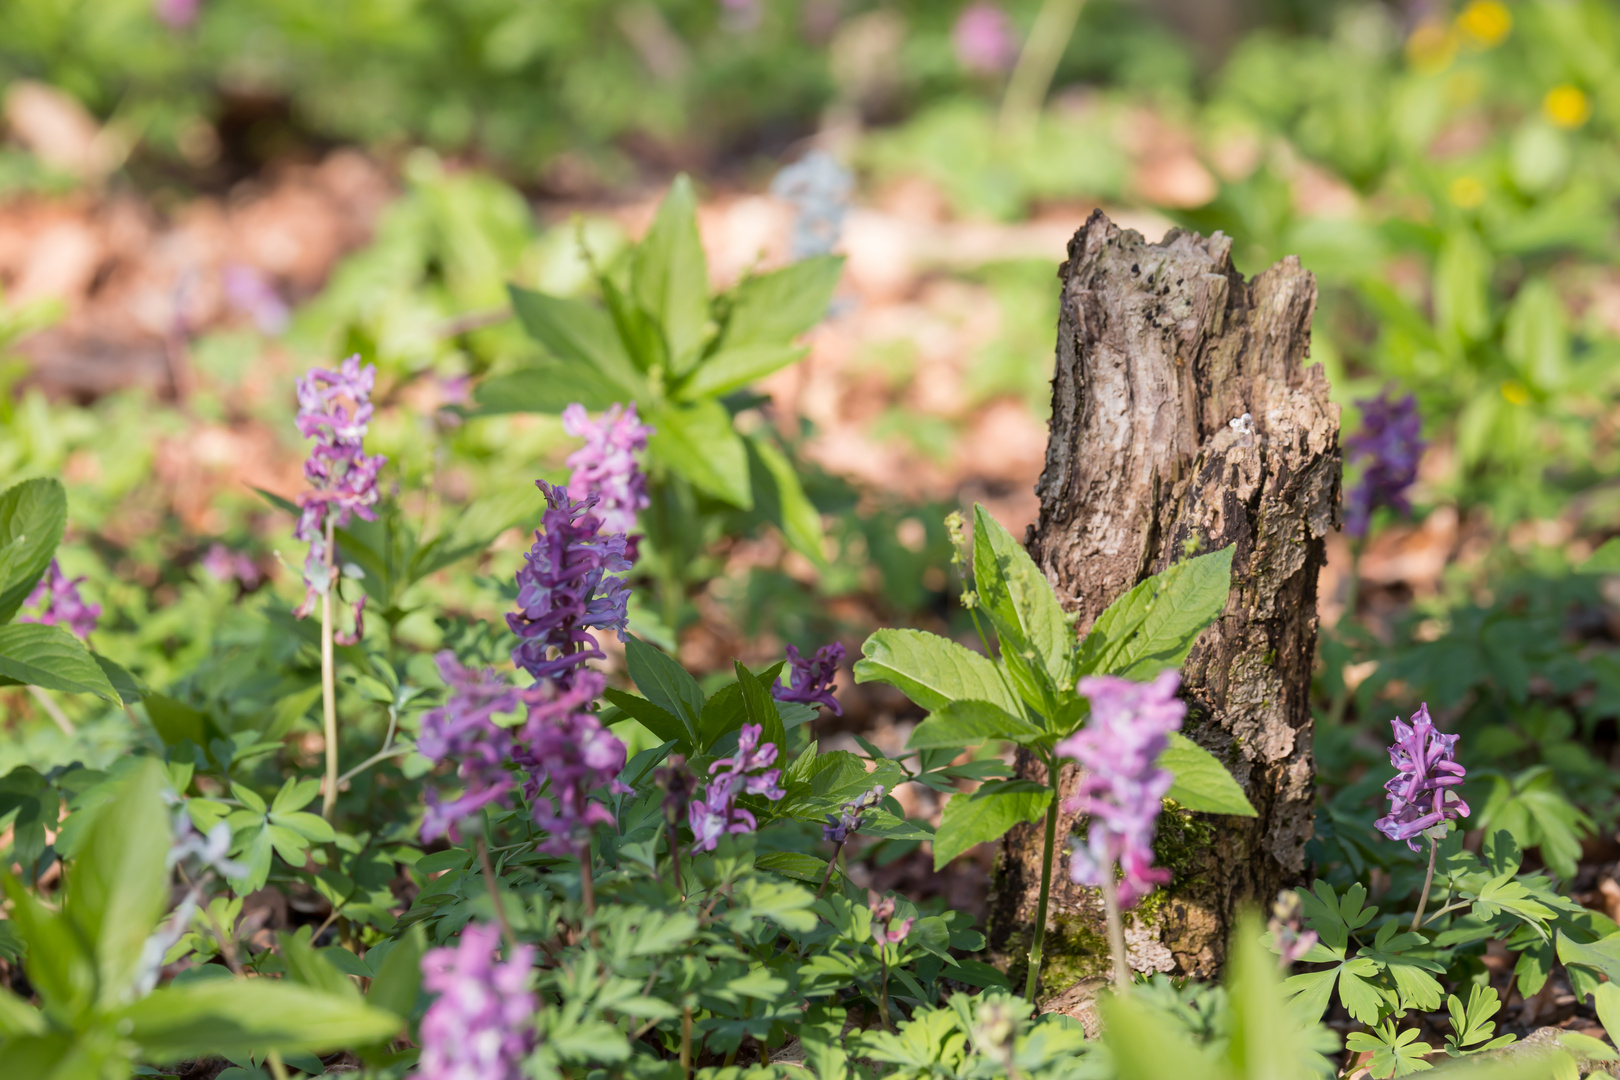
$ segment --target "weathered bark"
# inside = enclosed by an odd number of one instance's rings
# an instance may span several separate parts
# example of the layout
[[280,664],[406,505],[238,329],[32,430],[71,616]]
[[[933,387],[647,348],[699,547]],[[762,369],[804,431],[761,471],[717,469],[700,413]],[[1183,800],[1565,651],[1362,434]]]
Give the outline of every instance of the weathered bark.
[[[1316,632],[1316,591],[1326,532],[1334,526],[1341,468],[1337,416],[1321,366],[1304,367],[1316,294],[1314,280],[1292,256],[1248,282],[1232,267],[1229,238],[1172,230],[1159,245],[1116,227],[1098,210],[1072,239],[1064,268],[1049,447],[1037,490],[1042,508],[1026,544],[1084,633],[1113,599],[1187,554],[1235,545],[1231,596],[1222,617],[1199,640],[1182,671],[1189,714],[1184,732],[1230,766],[1260,814],[1256,820],[1169,812],[1161,817],[1158,851],[1176,879],[1144,902],[1127,922],[1133,968],[1211,974],[1218,967],[1237,907],[1246,899],[1267,901],[1301,874],[1312,824],[1313,776],[1309,691]],[[1044,996],[1058,998],[1107,967],[1101,902],[1095,891],[1069,883],[1062,853],[1054,880],[1043,976]],[[990,913],[991,943],[1017,970],[1026,951],[1039,891],[1042,828],[1017,827],[1003,843]],[[1019,775],[1045,781],[1044,768],[1025,756]],[[1060,785],[1066,799],[1078,780],[1069,768]],[[1059,837],[1068,836],[1076,821],[1064,814]]]

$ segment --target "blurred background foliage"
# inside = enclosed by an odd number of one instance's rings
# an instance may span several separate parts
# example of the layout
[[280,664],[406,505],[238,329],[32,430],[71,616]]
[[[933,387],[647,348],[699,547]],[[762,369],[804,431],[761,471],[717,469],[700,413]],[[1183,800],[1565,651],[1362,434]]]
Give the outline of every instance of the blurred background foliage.
[[[296,596],[289,522],[242,479],[290,494],[297,488],[291,374],[357,350],[383,372],[373,449],[388,455],[403,514],[427,532],[458,519],[517,521],[534,475],[560,480],[570,441],[550,416],[476,416],[468,384],[531,364],[539,349],[504,312],[508,282],[559,296],[595,298],[593,264],[615,273],[676,171],[693,174],[707,214],[764,192],[778,169],[818,146],[854,171],[849,272],[826,337],[842,352],[834,387],[872,447],[898,447],[892,484],[848,473],[862,452],[799,458],[805,490],[826,521],[827,567],[817,570],[756,521],[728,524],[712,538],[713,579],[681,650],[696,667],[840,636],[853,644],[877,623],[952,626],[944,511],[964,499],[987,497],[1014,529],[1028,521],[1039,453],[994,476],[971,466],[1007,440],[986,418],[1011,415],[1037,433],[1047,407],[1061,242],[1095,205],[1149,233],[1174,225],[1229,233],[1245,274],[1297,255],[1322,286],[1311,354],[1327,368],[1347,433],[1359,425],[1356,401],[1387,387],[1417,396],[1428,442],[1410,521],[1381,517],[1364,545],[1334,542],[1323,581],[1322,765],[1336,795],[1323,819],[1323,859],[1404,858],[1359,841],[1385,716],[1425,699],[1497,771],[1470,799],[1561,868],[1617,816],[1609,763],[1620,744],[1620,598],[1596,549],[1620,528],[1620,273],[1615,264],[1620,164],[1620,4],[1610,0],[1017,0],[973,5],[931,0],[13,0],[0,5],[0,69],[9,135],[0,148],[0,216],[135,199],[168,221],[209,199],[230,215],[287,173],[356,149],[382,174],[387,193],[363,233],[313,275],[270,273],[271,298],[291,310],[188,322],[176,298],[152,385],[62,390],[30,341],[92,299],[38,295],[0,252],[0,282],[20,295],[0,310],[0,481],[60,473],[73,494],[67,566],[109,610],[97,647],[158,687],[227,677],[195,670],[212,639],[241,640],[240,664],[256,665],[282,632],[245,614]],[[473,566],[416,583],[470,620],[498,618],[524,543],[512,529]],[[119,749],[124,716],[85,710],[77,745],[34,716],[4,753],[38,763]],[[172,464],[165,443],[220,433],[220,452],[263,467],[198,473]],[[199,560],[216,541],[248,553],[269,584],[211,577]],[[814,447],[828,424],[783,401],[767,413],[789,447]],[[466,625],[419,617],[392,629],[424,650]],[[936,324],[957,333],[947,406],[929,342]],[[904,242],[911,265],[900,277],[872,271],[871,247]],[[852,730],[894,708],[851,695]],[[897,312],[928,325],[913,335],[883,329]],[[1050,76],[1035,70],[1026,41],[1048,44]],[[30,122],[42,86],[58,119]]]

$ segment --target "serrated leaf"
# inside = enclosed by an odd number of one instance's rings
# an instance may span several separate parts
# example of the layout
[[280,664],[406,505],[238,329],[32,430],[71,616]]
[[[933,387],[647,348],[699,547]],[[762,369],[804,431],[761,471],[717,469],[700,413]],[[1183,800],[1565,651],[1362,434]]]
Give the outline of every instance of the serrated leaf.
[[1178,732],[1171,732],[1167,747],[1158,760],[1159,767],[1169,771],[1176,780],[1167,795],[1188,809],[1200,812],[1251,817],[1258,816],[1256,811],[1235,779],[1222,763],[1207,750]]
[[1227,603],[1234,546],[1186,560],[1144,581],[1106,608],[1081,643],[1077,664],[1078,674],[1109,674],[1146,681],[1166,669],[1179,667],[1204,629],[1218,617]]
[[708,399],[687,405],[668,404],[647,409],[646,421],[654,430],[647,443],[650,456],[682,476],[700,491],[744,510],[752,509],[754,505],[747,447],[734,427],[731,415],[718,401]]
[[642,402],[649,397],[645,379],[630,357],[609,313],[583,301],[554,297],[513,286],[509,289],[515,311],[528,333],[537,340],[558,360],[569,366],[585,365],[615,388],[614,400]]
[[1016,823],[1036,821],[1046,811],[1052,797],[1051,788],[1014,787],[1018,781],[987,783],[970,795],[955,795],[947,802],[933,842],[935,871],[939,870],[955,858],[977,844],[998,840]]
[[0,623],[10,622],[48,567],[64,533],[67,509],[65,492],[60,482],[54,479],[41,478],[23,481],[0,493]]
[[80,640],[61,627],[29,623],[0,626],[0,683],[31,685],[71,693],[89,693],[116,705],[121,699],[103,670]]
[[713,355],[703,359],[676,391],[676,398],[690,402],[722,396],[747,386],[803,358],[809,350],[788,343],[775,342],[758,344],[726,346]]
[[1038,740],[1045,732],[1029,722],[987,701],[970,699],[959,699],[947,703],[933,712],[914,729],[906,745],[911,750],[972,747],[993,739],[1003,739],[1025,744]]
[[879,681],[894,685],[924,709],[934,713],[953,700],[970,699],[984,700],[1008,712],[1022,715],[1022,705],[1012,694],[993,661],[950,640],[923,631],[904,629],[881,629],[872,634],[863,645],[863,657],[854,667],[855,682]]
[[709,315],[707,262],[697,229],[695,198],[690,179],[684,174],[677,177],[659,208],[652,226],[634,251],[631,268],[631,291],[637,305],[659,324],[668,352],[670,371],[678,376],[688,370],[697,357]]
[[747,439],[747,446],[763,470],[754,472],[752,480],[758,502],[779,528],[790,546],[819,567],[825,567],[824,534],[821,515],[805,493],[797,470],[780,448],[764,436],[756,435]]
[[1010,647],[1025,658],[1050,702],[1048,714],[1055,713],[1057,689],[1072,684],[1071,656],[1076,638],[1052,587],[1021,544],[980,505],[975,504],[973,561],[974,582],[981,604],[1000,636],[1004,655]]
[[696,743],[697,723],[704,707],[705,698],[695,679],[676,661],[661,651],[631,635],[626,642],[626,658],[628,673],[640,691],[651,701],[669,713],[678,717],[687,728],[689,740]]

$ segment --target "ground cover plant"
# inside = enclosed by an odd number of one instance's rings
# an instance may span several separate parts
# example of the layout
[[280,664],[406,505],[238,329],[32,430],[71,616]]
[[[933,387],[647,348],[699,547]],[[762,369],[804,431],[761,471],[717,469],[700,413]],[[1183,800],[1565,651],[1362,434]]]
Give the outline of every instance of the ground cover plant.
[[[0,11],[0,78],[83,102],[92,153],[56,155],[8,92],[0,241],[0,446],[0,1066],[8,1076],[891,1076],[1573,1075],[1612,1065],[1618,916],[1614,502],[1614,6],[1601,2],[1281,5],[1216,63],[1132,4],[1083,4],[560,4],[549,23],[506,3],[375,8],[355,22],[306,3],[23,3]],[[1095,202],[1234,237],[1245,271],[1297,253],[1323,286],[1313,342],[1344,412],[1344,532],[1330,540],[1314,698],[1318,806],[1306,873],[1239,923],[1218,980],[1154,973],[1137,931],[1160,902],[1186,826],[1254,812],[1224,764],[1183,736],[1175,670],[1224,601],[1228,552],[1189,552],[1079,636],[1019,543],[1017,502],[1036,476],[974,471],[1045,412],[1058,245],[1032,259],[1027,238],[1057,223],[1065,237]],[[86,229],[18,233],[14,217],[132,229],[125,199],[238,215],[335,140],[368,146],[396,191],[316,273],[243,242],[222,264],[179,231],[102,256],[57,299],[30,267],[78,249]],[[969,880],[989,878],[988,844],[1019,826],[1043,830],[1043,872],[1095,887],[1110,929],[1095,993],[1040,982],[1046,919],[1019,956],[993,955]],[[126,371],[156,335],[157,382],[108,392],[70,344],[118,307],[144,312],[115,348]],[[214,479],[175,465],[175,443],[252,460],[268,445],[313,448],[304,466]],[[769,191],[795,220],[781,255],[740,257],[724,231]],[[1056,835],[1057,786],[1014,777],[1015,749],[1059,771],[1084,769],[1077,836]],[[800,153],[781,150],[822,123],[829,153]],[[902,269],[871,261],[906,237]],[[827,453],[861,424],[861,452]],[[901,465],[856,476],[881,450]]]

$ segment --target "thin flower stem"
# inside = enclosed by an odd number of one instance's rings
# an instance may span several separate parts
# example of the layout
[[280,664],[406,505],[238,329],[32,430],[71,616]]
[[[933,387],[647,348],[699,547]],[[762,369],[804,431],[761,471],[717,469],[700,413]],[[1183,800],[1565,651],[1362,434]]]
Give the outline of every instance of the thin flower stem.
[[673,867],[677,895],[684,904],[686,898],[680,858],[677,826],[672,816],[668,822],[668,837]]
[[76,728],[59,705],[43,688],[31,684],[26,687],[30,694],[64,733],[70,737],[76,737]]
[[338,778],[336,786],[340,787],[368,768],[391,757],[401,756],[409,752],[409,747],[394,747],[393,742],[397,729],[398,710],[390,706],[389,712],[390,718],[389,726],[381,749],[376,753]]
[[515,951],[519,944],[506,915],[499,890],[498,881],[483,836],[476,838],[476,849],[493,907],[495,916],[509,949]]
[[1444,915],[1454,911],[1469,907],[1475,902],[1471,900],[1462,900],[1447,905],[1430,914],[1428,918],[1424,920],[1423,926],[1430,925]]
[[1437,841],[1431,835],[1430,840],[1430,853],[1426,875],[1418,906],[1409,930],[1416,931],[1422,923],[1422,918],[1428,899],[1434,876],[1437,856]]
[[275,1080],[290,1080],[286,1067],[278,1050],[272,1049],[267,1052],[266,1061]]
[[1129,993],[1132,982],[1132,975],[1128,960],[1121,915],[1115,883],[1110,869],[1106,869],[1100,889],[1104,904],[1115,978],[1115,993],[1122,995]]
[[1004,137],[1021,137],[1030,134],[1086,0],[1044,0],[1018,59],[1005,91],[998,120],[998,133]]
[[322,625],[321,632],[322,693],[326,765],[322,810],[322,818],[330,821],[333,815],[339,784],[337,723],[335,699],[335,667],[333,649],[332,593],[334,585],[332,571],[335,556],[334,543],[334,519],[329,515],[326,521],[326,546],[325,555],[327,582],[321,600]]
[[1036,919],[1029,955],[1029,966],[1024,996],[1034,1005],[1040,974],[1055,852],[1059,804],[1058,793],[1058,761],[1053,757],[1047,761],[1051,798],[1046,816],[1041,883]]
[[881,972],[879,999],[879,1008],[881,1021],[885,1031],[893,1031],[893,1026],[891,1022],[886,992],[888,975],[887,954],[887,945],[879,946],[879,953]]
[[692,1041],[693,1011],[691,1005],[683,1007],[682,1024],[682,1034],[680,1052],[680,1063],[683,1077],[690,1078],[692,1061]]
[[831,877],[836,869],[837,861],[844,845],[843,842],[838,842],[828,864],[827,870],[823,878],[815,898],[817,900],[821,899],[827,888]]

